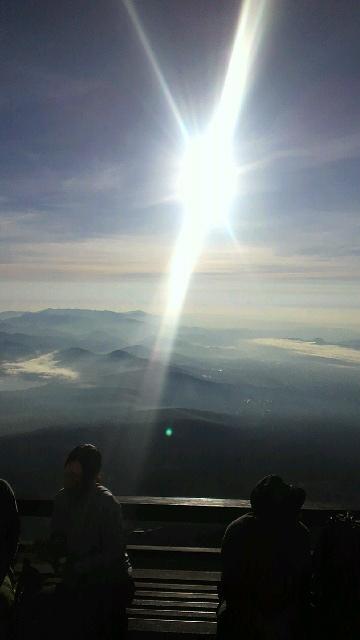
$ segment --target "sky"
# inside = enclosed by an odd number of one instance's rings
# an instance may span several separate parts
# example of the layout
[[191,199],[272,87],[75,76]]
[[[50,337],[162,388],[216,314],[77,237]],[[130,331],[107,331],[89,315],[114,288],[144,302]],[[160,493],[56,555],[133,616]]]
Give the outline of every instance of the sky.
[[[0,3],[1,18],[0,43],[1,70],[0,121],[0,310],[57,307],[105,308],[116,310],[139,308],[161,314],[166,302],[169,265],[184,212],[174,196],[184,140],[121,0],[65,0],[61,3],[38,0],[20,3],[4,0]],[[239,168],[237,195],[231,210],[232,238],[224,228],[211,233],[194,272],[184,307],[184,316],[209,324],[229,326],[298,323],[357,328],[360,321],[360,3],[352,0],[268,0],[268,15],[243,107],[239,116],[234,141],[236,161]],[[190,137],[204,131],[219,99],[235,33],[241,2],[234,0],[132,0]]]

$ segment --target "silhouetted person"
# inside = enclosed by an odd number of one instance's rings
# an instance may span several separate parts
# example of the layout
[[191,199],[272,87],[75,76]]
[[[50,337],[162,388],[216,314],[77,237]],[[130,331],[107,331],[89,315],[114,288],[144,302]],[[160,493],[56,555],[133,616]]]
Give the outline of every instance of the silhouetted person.
[[316,605],[316,625],[314,637],[318,640],[323,639],[330,640],[334,639],[350,640],[360,637],[360,523],[350,514],[343,514],[339,513],[331,517],[321,533],[314,554],[314,593]]
[[7,638],[11,632],[14,599],[13,580],[13,564],[17,550],[19,534],[19,520],[16,502],[13,491],[8,483],[4,480],[0,480],[0,634],[1,638]]
[[218,638],[232,638],[239,637],[243,640],[296,640],[303,637],[304,626],[311,569],[309,533],[307,529],[298,519],[306,495],[303,490],[286,484],[277,476],[268,476],[257,484],[251,494],[252,511],[231,523],[225,533],[222,545],[222,579],[220,587],[220,598],[221,602],[218,613]]
[[120,504],[108,489],[99,484],[99,475],[101,468],[101,454],[93,445],[85,444],[77,447],[70,453],[65,463],[64,474],[64,488],[56,495],[52,523],[52,540],[54,564],[62,576],[62,585],[58,588],[57,593],[60,604],[60,615],[64,617],[66,636],[70,627],[77,638],[99,638],[106,640],[113,638],[119,639],[126,632],[127,622],[125,607],[132,597],[131,567],[126,553],[125,538]]

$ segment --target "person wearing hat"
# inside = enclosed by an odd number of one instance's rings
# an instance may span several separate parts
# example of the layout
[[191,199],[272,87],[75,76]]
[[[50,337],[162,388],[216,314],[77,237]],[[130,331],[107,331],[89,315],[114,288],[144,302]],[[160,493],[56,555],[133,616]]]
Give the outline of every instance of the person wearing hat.
[[[124,530],[120,505],[109,489],[100,484],[101,454],[97,448],[89,443],[76,447],[67,457],[64,468],[64,487],[55,498],[51,529],[51,541],[55,571],[63,578],[58,591],[61,615],[71,621],[71,627],[74,637],[90,639],[101,638],[105,640],[123,637],[127,624],[125,609],[133,594],[133,585],[131,575],[131,567],[126,551]],[[67,635],[70,628],[67,624]]]
[[256,485],[251,494],[251,511],[230,524],[226,530],[221,548],[222,564],[222,576],[220,588],[220,605],[218,611],[218,638],[233,638],[241,634],[242,640],[299,640],[304,637],[307,601],[311,574],[311,561],[309,531],[299,520],[299,514],[305,500],[306,494],[304,490],[287,484],[278,476],[272,475],[264,478]]

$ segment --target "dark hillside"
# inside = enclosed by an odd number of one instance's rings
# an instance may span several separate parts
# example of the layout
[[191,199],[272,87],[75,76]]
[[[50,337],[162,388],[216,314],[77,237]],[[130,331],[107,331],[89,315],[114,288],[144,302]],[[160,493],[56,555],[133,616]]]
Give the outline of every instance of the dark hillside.
[[[360,433],[349,425],[342,425],[343,438],[338,441],[339,424],[304,423],[299,421],[274,423],[268,418],[235,422],[227,416],[179,410],[164,410],[157,414],[141,413],[130,416],[127,421],[52,428],[1,438],[0,465],[2,475],[13,483],[19,496],[26,497],[51,496],[61,484],[62,466],[66,453],[79,442],[94,442],[104,451],[104,480],[117,493],[123,495],[197,496],[247,498],[254,483],[261,477],[269,473],[281,473],[286,479],[305,485],[310,501],[357,507],[359,500],[357,486],[354,482],[359,468]],[[171,428],[172,436],[166,436],[166,428]]]

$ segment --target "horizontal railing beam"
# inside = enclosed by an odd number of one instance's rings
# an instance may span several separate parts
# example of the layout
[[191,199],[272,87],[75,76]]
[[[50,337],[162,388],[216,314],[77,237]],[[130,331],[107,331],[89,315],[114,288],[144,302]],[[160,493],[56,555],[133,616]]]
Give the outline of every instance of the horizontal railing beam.
[[[235,500],[203,498],[171,498],[127,496],[117,496],[123,508],[124,520],[136,522],[186,522],[201,523],[226,524],[249,510],[251,504],[246,500]],[[26,517],[52,517],[53,500],[31,499],[18,499],[18,506],[20,515]],[[302,512],[302,519],[306,522],[316,523],[325,520],[338,509],[309,503]]]

